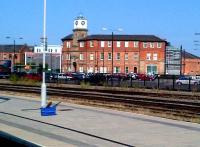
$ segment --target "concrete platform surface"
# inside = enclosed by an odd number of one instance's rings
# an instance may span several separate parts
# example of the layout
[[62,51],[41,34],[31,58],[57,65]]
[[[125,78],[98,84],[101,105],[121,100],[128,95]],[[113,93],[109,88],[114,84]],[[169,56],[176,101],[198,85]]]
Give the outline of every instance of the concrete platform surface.
[[76,104],[61,103],[57,108],[57,115],[53,116],[40,116],[40,101],[27,98],[28,97],[14,96],[6,96],[0,94],[0,131],[6,132],[41,146],[58,146],[62,147],[69,146],[92,147],[96,146],[103,147],[133,146],[142,147],[200,147],[200,125],[192,123],[172,120],[161,118],[131,113],[127,112],[123,112],[101,108],[97,108],[86,106],[74,105]]

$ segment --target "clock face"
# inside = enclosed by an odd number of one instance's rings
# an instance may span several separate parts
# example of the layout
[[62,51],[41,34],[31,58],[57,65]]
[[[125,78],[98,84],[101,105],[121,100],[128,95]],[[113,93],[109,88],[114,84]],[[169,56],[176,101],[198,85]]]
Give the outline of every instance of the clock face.
[[84,25],[85,23],[85,21],[82,21],[81,24]]
[[78,25],[78,21],[75,21],[75,24]]

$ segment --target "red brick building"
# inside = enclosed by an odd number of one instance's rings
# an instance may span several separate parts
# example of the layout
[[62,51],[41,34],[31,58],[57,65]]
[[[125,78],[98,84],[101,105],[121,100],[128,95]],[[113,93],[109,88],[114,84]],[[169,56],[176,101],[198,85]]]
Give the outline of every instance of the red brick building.
[[32,50],[33,48],[29,46],[25,45],[0,45],[0,60],[10,60],[12,65],[12,66],[17,65],[24,65],[25,61],[25,52],[32,52]]
[[[72,72],[76,71],[80,72],[107,73],[128,73],[132,72],[139,73],[153,73],[164,74],[166,41],[157,37],[153,35],[87,35],[87,21],[84,17],[80,16],[75,19],[74,24],[74,28],[73,33],[67,36],[62,39],[63,44],[62,55],[62,72]],[[113,71],[111,70],[113,65]],[[113,54],[113,59],[111,58]]]
[[200,57],[194,55],[185,51],[183,51],[182,54],[182,73],[185,75],[200,75]]

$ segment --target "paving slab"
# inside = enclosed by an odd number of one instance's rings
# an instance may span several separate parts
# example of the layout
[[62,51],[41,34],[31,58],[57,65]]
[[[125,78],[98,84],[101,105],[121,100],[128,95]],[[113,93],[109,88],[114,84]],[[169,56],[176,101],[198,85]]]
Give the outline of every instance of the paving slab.
[[[198,124],[155,117],[127,112],[123,112],[119,111],[102,108],[98,108],[80,105],[65,103],[61,103],[57,108],[57,115],[44,117],[40,115],[40,103],[39,99],[19,96],[8,96],[0,94],[0,125],[1,131],[14,134],[28,140],[44,146],[96,146],[113,147],[122,146],[157,147],[196,147],[200,146],[200,124]],[[33,119],[29,121],[27,118]]]

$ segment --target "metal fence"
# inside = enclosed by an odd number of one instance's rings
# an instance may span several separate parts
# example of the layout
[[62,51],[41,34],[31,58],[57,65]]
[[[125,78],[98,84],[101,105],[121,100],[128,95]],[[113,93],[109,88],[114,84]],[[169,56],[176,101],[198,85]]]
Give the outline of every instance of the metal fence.
[[168,90],[188,91],[200,92],[200,86],[199,84],[195,85],[190,82],[187,84],[178,85],[176,82],[177,78],[177,76],[171,76],[170,78],[162,77],[157,77],[156,79],[152,80],[138,80],[140,79],[135,80],[131,78],[130,79],[116,78],[102,78],[102,77],[98,79],[98,77],[91,79],[81,79],[83,80],[77,79],[70,80],[66,79],[49,79],[45,80],[49,83],[66,84],[78,84],[96,86],[114,87],[133,88],[142,88]]

